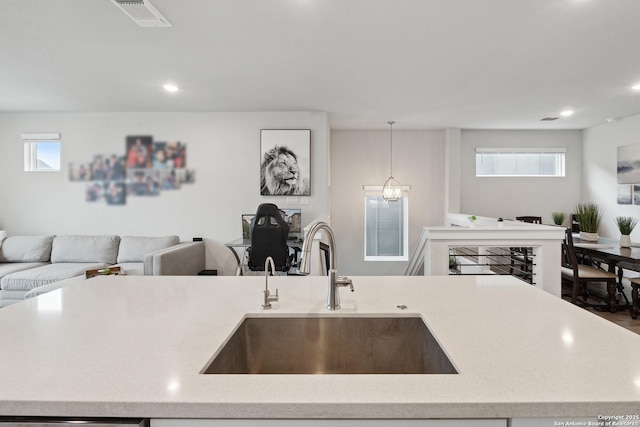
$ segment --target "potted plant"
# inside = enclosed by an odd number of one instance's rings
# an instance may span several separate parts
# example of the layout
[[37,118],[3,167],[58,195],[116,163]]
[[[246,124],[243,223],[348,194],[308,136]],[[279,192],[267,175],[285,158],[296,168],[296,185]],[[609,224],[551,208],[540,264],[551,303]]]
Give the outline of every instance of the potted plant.
[[637,219],[632,217],[616,217],[615,220],[619,230],[621,234],[620,241],[620,247],[631,247],[631,242],[630,235],[633,230],[637,224]]
[[449,270],[453,271],[454,273],[458,266],[458,258],[454,255],[449,255]]
[[476,226],[476,222],[477,218],[475,215],[472,215],[468,217],[469,221],[469,227],[472,228]]
[[564,222],[565,217],[565,213],[561,212],[552,212],[551,216],[555,225],[561,226]]
[[576,216],[580,231],[580,239],[587,241],[598,241],[598,230],[601,218],[601,212],[599,206],[594,203],[580,203],[576,205]]

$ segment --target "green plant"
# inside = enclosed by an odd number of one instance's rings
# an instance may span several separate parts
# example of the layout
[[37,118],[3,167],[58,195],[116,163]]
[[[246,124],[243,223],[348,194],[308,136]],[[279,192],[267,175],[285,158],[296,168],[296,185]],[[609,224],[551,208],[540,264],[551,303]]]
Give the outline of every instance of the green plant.
[[616,217],[615,220],[619,230],[622,235],[630,235],[633,230],[637,224],[638,219],[631,217]]
[[452,255],[450,256],[449,257],[449,269],[453,269],[456,268],[458,263],[457,260],[456,256]]
[[594,203],[581,203],[576,205],[576,216],[578,223],[580,231],[590,233],[597,233],[599,226],[601,218],[601,213],[600,209],[598,205]]
[[474,215],[470,216],[468,218],[470,221],[474,221],[478,218]]
[[565,213],[561,212],[552,212],[552,214],[551,214],[554,224],[558,225],[562,225],[564,223],[565,217]]

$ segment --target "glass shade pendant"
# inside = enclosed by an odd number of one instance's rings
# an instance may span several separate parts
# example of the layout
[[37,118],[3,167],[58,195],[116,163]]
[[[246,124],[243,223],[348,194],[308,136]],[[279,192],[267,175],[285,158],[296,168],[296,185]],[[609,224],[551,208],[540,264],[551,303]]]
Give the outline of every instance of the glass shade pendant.
[[402,196],[402,188],[400,184],[391,176],[390,176],[385,183],[383,187],[382,194],[383,199],[387,201],[391,201],[391,202],[399,200]]
[[399,200],[402,196],[402,186],[398,182],[393,176],[392,168],[393,160],[392,162],[393,148],[392,127],[395,122],[390,120],[388,123],[390,126],[390,176],[386,181],[383,186],[382,195],[383,199],[389,202],[393,202]]

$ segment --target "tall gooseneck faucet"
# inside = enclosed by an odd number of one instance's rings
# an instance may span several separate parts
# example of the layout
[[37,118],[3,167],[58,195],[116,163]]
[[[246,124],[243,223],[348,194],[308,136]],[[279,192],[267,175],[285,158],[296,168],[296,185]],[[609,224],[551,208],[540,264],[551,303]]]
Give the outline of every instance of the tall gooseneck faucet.
[[320,230],[324,230],[328,238],[329,246],[329,255],[330,259],[328,275],[328,287],[327,308],[330,310],[336,310],[340,309],[340,305],[338,287],[344,287],[349,286],[352,293],[354,289],[351,279],[347,277],[337,275],[336,264],[336,254],[335,237],[332,230],[326,222],[317,222],[312,224],[306,237],[304,240],[302,250],[302,257],[300,262],[301,266],[299,270],[299,274],[307,275],[310,274],[310,260],[311,250],[315,234]]

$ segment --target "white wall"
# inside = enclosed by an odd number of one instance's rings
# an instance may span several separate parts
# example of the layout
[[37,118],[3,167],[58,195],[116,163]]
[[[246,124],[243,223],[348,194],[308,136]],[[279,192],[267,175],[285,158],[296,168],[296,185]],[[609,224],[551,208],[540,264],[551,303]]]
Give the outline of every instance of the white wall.
[[[617,146],[640,144],[640,114],[617,122],[604,124],[583,131],[583,139],[584,163],[583,176],[585,184],[584,191],[584,201],[597,203],[603,211],[603,217],[599,230],[599,234],[606,237],[619,238],[620,234],[614,220],[616,216],[631,216],[640,219],[640,206],[634,205],[617,205]],[[640,241],[640,228],[637,227],[631,235],[632,241],[636,242]]]
[[[462,130],[461,135],[461,163],[462,167],[461,190],[461,212],[483,216],[510,218],[523,215],[541,216],[544,223],[552,223],[551,214],[554,210],[568,214],[564,224],[569,225],[568,219],[576,203],[580,201],[582,172],[582,152],[581,131],[485,130]],[[489,177],[479,178],[475,176],[475,147],[555,147],[566,148],[566,176],[561,178],[552,177],[538,178],[527,177],[517,178],[507,178]]]
[[[389,176],[389,131],[337,131],[331,131],[331,225],[336,235],[339,273],[355,275],[403,275],[408,262],[364,262],[364,196],[363,185],[382,185]],[[403,185],[410,185],[409,200],[409,249],[413,250],[423,226],[444,224],[444,210],[445,143],[443,131],[406,131],[394,129],[393,138],[393,176]]]
[[[241,213],[253,213],[259,203],[272,202],[281,206],[302,207],[304,223],[329,215],[330,203],[328,185],[328,125],[326,113],[306,112],[281,113],[84,113],[0,114],[0,229],[5,229],[10,234],[75,234],[161,235],[178,234],[186,242],[197,236],[205,238],[207,249],[207,268],[218,269],[220,274],[233,274],[234,257],[222,244],[241,236]],[[68,163],[88,162],[97,154],[124,153],[126,135],[153,135],[156,140],[177,140],[187,144],[187,167],[195,170],[196,182],[173,192],[163,191],[159,197],[129,197],[125,206],[110,206],[84,202],[85,184],[68,181]],[[311,176],[312,184],[309,205],[287,204],[286,197],[264,197],[259,195],[260,132],[262,128],[281,129],[311,129]],[[23,149],[19,134],[29,132],[60,132],[62,136],[62,171],[58,173],[28,173],[23,171]]]

